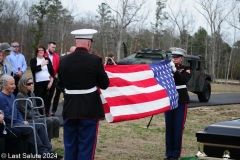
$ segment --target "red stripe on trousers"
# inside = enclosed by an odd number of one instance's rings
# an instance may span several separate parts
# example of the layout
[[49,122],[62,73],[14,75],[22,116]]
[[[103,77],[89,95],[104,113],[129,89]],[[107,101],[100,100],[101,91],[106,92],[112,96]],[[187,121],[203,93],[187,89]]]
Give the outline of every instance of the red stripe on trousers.
[[97,142],[98,130],[99,125],[99,121],[98,119],[96,126],[96,135],[95,133],[96,137],[95,135],[95,141],[92,152],[92,160],[94,160],[96,147]]

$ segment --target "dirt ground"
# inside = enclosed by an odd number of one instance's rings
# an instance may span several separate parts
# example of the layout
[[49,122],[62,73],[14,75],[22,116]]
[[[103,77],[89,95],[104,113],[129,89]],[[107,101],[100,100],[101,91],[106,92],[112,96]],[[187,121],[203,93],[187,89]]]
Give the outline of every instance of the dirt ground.
[[[149,129],[145,129],[149,121],[150,117],[145,118],[137,120],[130,121],[110,124],[106,121],[100,121],[99,131],[98,136],[98,140],[95,157],[95,160],[107,160],[105,159],[114,160],[162,160],[164,156],[165,150],[165,125],[163,113],[158,115],[154,116]],[[197,153],[198,149],[198,144],[196,136],[196,132],[204,130],[206,126],[221,121],[236,119],[240,119],[240,104],[233,105],[213,106],[204,106],[196,108],[192,108],[188,109],[187,121],[186,122],[183,139],[182,157],[193,156]],[[220,84],[211,84],[212,88],[212,94],[227,93],[240,93],[240,85]],[[52,142],[54,150],[58,153],[62,155],[64,154],[63,140],[62,136],[63,134],[62,127],[60,133],[60,138],[54,139]]]

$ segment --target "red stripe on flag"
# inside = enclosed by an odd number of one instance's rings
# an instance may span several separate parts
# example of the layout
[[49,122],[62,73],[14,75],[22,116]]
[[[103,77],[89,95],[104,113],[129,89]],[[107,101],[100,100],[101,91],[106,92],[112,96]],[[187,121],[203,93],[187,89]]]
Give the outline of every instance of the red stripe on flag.
[[105,65],[105,67],[104,67],[106,71],[114,73],[125,73],[138,72],[142,71],[151,70],[151,69],[148,65],[144,64],[140,65]]
[[131,95],[126,95],[111,97],[105,97],[106,101],[108,102],[109,106],[115,106],[128,105],[141,103],[154,101],[159,99],[168,97],[167,92],[164,90],[160,90],[150,93],[146,93]]
[[113,123],[122,121],[131,120],[137,119],[145,117],[154,115],[165,112],[169,110],[170,110],[170,106],[166,106],[166,107],[158,109],[159,110],[156,110],[148,112],[135,114],[126,115],[118,116],[114,116],[114,118]]
[[107,121],[111,123],[142,118],[149,116],[158,114],[170,110],[170,101],[166,90],[160,85],[154,77],[154,73],[149,65],[144,64],[140,65],[108,65],[104,67],[109,77],[110,83],[108,89],[104,90],[101,95],[102,100],[105,114]]

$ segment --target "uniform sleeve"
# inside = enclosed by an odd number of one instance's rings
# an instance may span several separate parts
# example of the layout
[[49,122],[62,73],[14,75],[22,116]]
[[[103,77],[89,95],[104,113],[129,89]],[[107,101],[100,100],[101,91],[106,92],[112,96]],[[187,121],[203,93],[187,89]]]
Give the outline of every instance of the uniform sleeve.
[[[58,84],[56,85],[59,85],[63,90],[64,91],[65,86],[63,84],[61,74],[59,74],[60,70],[59,72],[59,68],[61,63],[61,58],[59,62],[58,72],[57,71],[58,75]],[[64,93],[64,92],[63,91],[63,93]]]
[[181,74],[179,71],[177,71],[174,73],[174,77],[175,81],[177,81],[179,85],[184,85],[188,82],[191,77],[191,72],[190,67],[185,67],[183,71],[182,72]]
[[97,79],[98,87],[100,87],[102,89],[106,89],[109,85],[109,79],[105,71],[103,65],[102,60],[103,59],[99,58],[98,63],[98,70]]

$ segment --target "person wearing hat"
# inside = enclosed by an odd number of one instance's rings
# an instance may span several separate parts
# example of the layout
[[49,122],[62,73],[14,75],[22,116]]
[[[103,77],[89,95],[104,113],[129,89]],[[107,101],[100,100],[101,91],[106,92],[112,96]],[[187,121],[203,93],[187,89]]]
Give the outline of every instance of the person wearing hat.
[[0,51],[0,79],[1,77],[4,73],[4,69],[3,58],[3,54],[1,50]]
[[81,29],[70,32],[75,36],[76,48],[74,52],[68,55],[61,58],[58,72],[59,80],[61,84],[65,89],[63,109],[62,116],[63,116],[64,140],[65,153],[64,158],[66,160],[78,160],[82,159],[87,160],[93,160],[96,146],[99,120],[104,119],[105,116],[102,103],[99,92],[97,88],[106,89],[109,84],[109,80],[107,75],[103,68],[102,58],[91,54],[89,52],[92,42],[93,34],[97,33],[97,31],[92,29]]
[[175,82],[176,88],[178,92],[179,96],[178,103],[178,107],[175,109],[168,111],[164,113],[165,117],[166,131],[166,152],[165,156],[166,156],[164,160],[178,160],[178,157],[179,159],[181,155],[182,141],[183,131],[187,113],[187,108],[188,108],[187,104],[189,103],[189,96],[188,94],[186,85],[188,81],[191,77],[191,74],[190,67],[182,64],[183,58],[184,60],[184,55],[186,51],[180,48],[177,48],[173,47],[169,49],[172,53],[172,61],[170,62],[170,66],[172,71]]
[[0,47],[1,52],[2,50],[3,58],[4,74],[10,75],[13,76],[13,68],[11,63],[7,58],[8,54],[9,55],[11,54],[9,53],[15,49],[9,45],[9,44],[5,42],[1,44]]

